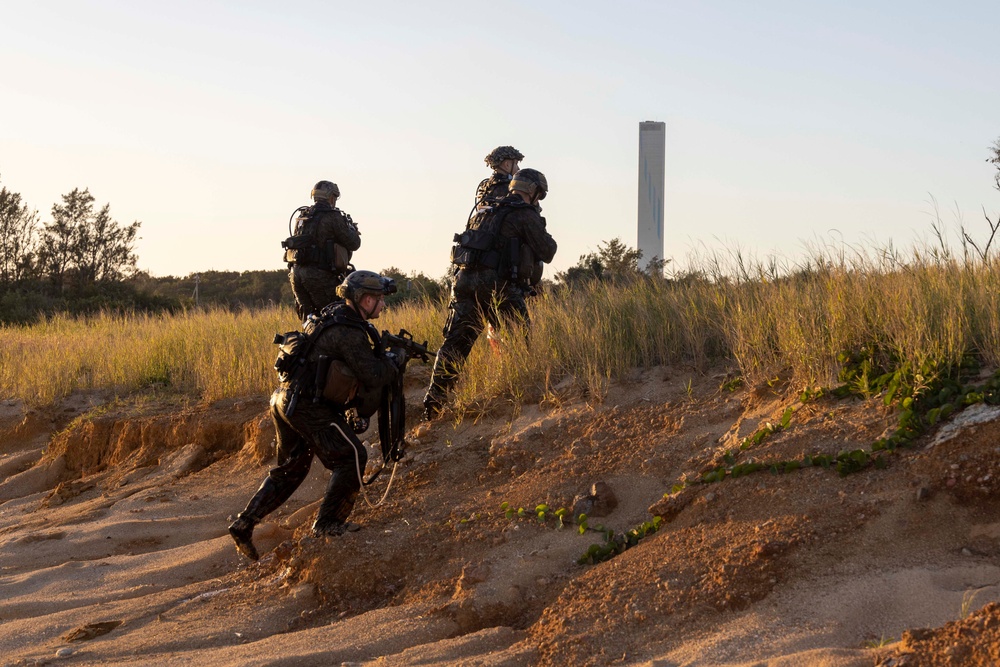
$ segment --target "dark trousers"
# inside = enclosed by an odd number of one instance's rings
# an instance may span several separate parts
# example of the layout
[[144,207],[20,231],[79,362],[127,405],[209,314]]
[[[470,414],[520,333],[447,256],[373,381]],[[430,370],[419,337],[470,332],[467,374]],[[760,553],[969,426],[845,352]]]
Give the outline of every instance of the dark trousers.
[[523,292],[519,288],[510,286],[480,286],[467,290],[456,289],[449,307],[449,315],[443,331],[444,341],[436,356],[430,385],[424,400],[425,404],[429,402],[439,404],[443,403],[448,390],[457,379],[461,367],[487,323],[499,330],[513,323],[523,325],[526,332],[531,323]]
[[289,279],[296,305],[298,316],[303,322],[311,313],[317,313],[330,303],[338,299],[336,288],[344,279],[343,275],[332,271],[328,271],[312,266],[293,266],[289,272]]
[[358,467],[363,472],[367,462],[367,450],[344,420],[344,414],[323,403],[314,403],[301,398],[292,417],[286,417],[288,391],[280,389],[271,396],[271,416],[276,430],[277,452],[277,466],[272,468],[242,514],[256,523],[285,503],[307,477],[314,454],[331,473],[331,477],[315,523],[318,529],[345,522],[352,510],[361,485],[358,476]]

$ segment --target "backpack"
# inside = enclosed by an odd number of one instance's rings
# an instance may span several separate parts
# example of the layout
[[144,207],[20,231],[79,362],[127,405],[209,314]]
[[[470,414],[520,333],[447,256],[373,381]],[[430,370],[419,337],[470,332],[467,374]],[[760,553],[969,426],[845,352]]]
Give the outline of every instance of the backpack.
[[465,231],[453,237],[454,245],[451,252],[451,263],[462,269],[491,269],[501,272],[510,270],[513,246],[519,243],[517,238],[508,239],[499,233],[503,220],[511,210],[507,205],[498,208],[478,210],[474,215]]
[[530,246],[523,244],[518,237],[505,238],[499,234],[504,217],[519,204],[514,203],[492,208],[481,209],[475,212],[466,231],[453,237],[455,244],[452,249],[451,258],[452,263],[459,268],[472,269],[486,268],[495,270],[504,278],[527,287],[535,287],[541,280],[543,263],[536,259]]
[[[291,235],[281,243],[284,253],[283,260],[290,266],[314,266],[344,274],[350,267],[352,252],[332,239],[327,239],[322,245],[317,242],[316,235],[319,213],[314,206],[304,206],[294,210],[289,219],[289,231]],[[354,224],[349,215],[343,213],[349,224]],[[294,218],[294,232],[292,225]]]

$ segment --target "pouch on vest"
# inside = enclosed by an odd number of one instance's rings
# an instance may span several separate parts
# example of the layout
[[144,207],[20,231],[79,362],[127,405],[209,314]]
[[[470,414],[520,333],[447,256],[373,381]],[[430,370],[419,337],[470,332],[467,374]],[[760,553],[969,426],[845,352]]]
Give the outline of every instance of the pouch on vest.
[[301,235],[296,235],[287,238],[281,245],[285,249],[284,256],[284,262],[304,266],[312,265],[318,263],[319,259],[317,249],[311,236]]
[[452,264],[461,268],[465,268],[473,266],[476,262],[477,251],[459,245],[455,245],[451,250],[451,254],[450,259]]
[[293,331],[283,334],[275,334],[274,343],[279,345],[279,351],[273,367],[277,372],[279,381],[283,383],[290,382],[298,379],[298,373],[305,365],[304,347],[308,340],[307,335],[299,331]]
[[331,263],[334,270],[338,272],[343,272],[350,268],[350,261],[353,253],[345,247],[337,243],[333,243],[332,250],[332,259]]
[[540,260],[536,260],[534,253],[529,245],[525,244],[520,247],[520,254],[517,274],[519,282],[533,287],[539,284],[543,275],[544,263]]
[[530,287],[534,287],[540,284],[543,276],[544,268],[544,262],[537,260],[532,265],[530,274],[528,275],[527,282]]
[[360,384],[353,372],[342,360],[330,360],[327,365],[325,357],[321,357],[321,367],[326,365],[325,378],[321,393],[323,398],[335,404],[344,405],[348,404],[356,395]]
[[456,244],[452,249],[451,257],[452,263],[463,268],[474,268],[483,267],[496,269],[499,265],[500,254],[493,249],[496,239],[494,234],[481,229],[471,229],[459,234],[455,234],[453,240]]

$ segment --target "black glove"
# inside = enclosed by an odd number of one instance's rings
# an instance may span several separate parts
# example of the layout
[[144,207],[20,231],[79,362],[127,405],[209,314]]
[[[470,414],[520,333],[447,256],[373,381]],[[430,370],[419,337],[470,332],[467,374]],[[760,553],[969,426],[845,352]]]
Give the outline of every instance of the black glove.
[[404,363],[404,358],[398,353],[388,351],[384,353],[385,358],[391,362],[396,369],[401,369]]
[[345,413],[345,418],[352,429],[357,435],[368,430],[370,424],[370,420],[360,415],[357,410],[352,408]]

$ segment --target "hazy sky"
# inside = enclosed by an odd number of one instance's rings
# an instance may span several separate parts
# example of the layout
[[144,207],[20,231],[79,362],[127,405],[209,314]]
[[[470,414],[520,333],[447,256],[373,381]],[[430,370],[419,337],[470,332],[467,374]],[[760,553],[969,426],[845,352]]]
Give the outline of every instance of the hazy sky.
[[638,122],[666,121],[666,256],[683,265],[693,249],[727,247],[794,258],[817,238],[906,245],[929,234],[935,197],[949,226],[961,215],[972,230],[985,231],[982,208],[994,216],[1000,208],[987,149],[1000,134],[1000,49],[995,45],[1000,3],[992,2],[544,2],[192,2],[0,0],[0,184],[20,193],[46,219],[62,193],[84,186],[123,224],[140,219],[139,266],[157,275],[282,267],[280,246],[291,210],[305,203],[315,180],[333,179],[343,191],[340,206],[361,225],[363,244],[354,260],[358,268],[419,270],[437,278],[445,272],[452,234],[463,227],[477,183],[490,173],[481,159],[497,144],[512,144],[527,156],[521,164],[542,170],[551,184],[543,212],[560,247],[549,276],[614,236],[636,245]]

